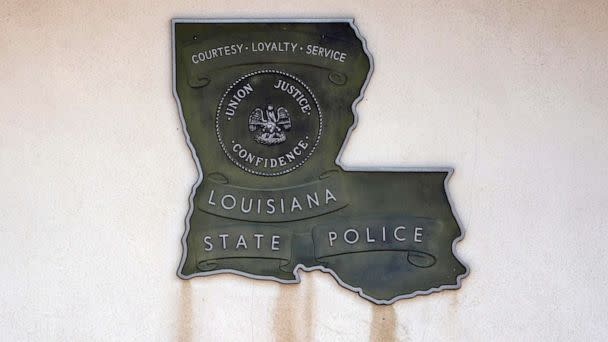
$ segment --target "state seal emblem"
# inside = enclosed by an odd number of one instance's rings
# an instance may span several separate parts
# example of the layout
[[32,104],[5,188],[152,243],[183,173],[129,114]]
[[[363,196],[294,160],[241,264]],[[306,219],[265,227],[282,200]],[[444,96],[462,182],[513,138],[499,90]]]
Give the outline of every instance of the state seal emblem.
[[315,98],[308,86],[295,76],[279,70],[259,70],[244,75],[231,84],[220,99],[216,115],[216,131],[219,142],[227,157],[242,169],[253,174],[265,176],[275,176],[288,173],[302,165],[315,150],[320,138],[323,124],[321,111]]
[[283,143],[286,139],[286,132],[290,130],[291,126],[291,122],[289,116],[289,112],[283,107],[279,107],[276,111],[272,105],[268,105],[266,109],[256,108],[251,112],[249,119],[249,129],[252,133],[258,131],[255,135],[255,139],[259,144],[271,145]]
[[469,270],[454,254],[454,245],[463,236],[449,200],[446,185],[452,170],[448,168],[409,169],[405,168],[348,168],[340,163],[341,150],[355,123],[355,106],[362,97],[372,71],[372,59],[361,36],[351,20],[209,20],[173,19],[174,92],[186,138],[200,174],[191,192],[178,276],[183,279],[226,273],[286,283],[299,283],[299,271],[317,270],[331,274],[339,284],[378,304],[390,304],[400,299],[459,287]]

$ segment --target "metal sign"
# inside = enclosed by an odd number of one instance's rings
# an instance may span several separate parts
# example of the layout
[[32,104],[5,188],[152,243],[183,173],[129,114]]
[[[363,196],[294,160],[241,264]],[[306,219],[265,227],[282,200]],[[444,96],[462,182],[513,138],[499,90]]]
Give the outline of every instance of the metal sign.
[[298,269],[328,272],[343,286],[378,304],[389,304],[399,299],[458,287],[468,270],[454,255],[453,246],[463,236],[449,202],[445,184],[453,170],[447,169],[353,169],[339,163],[341,152],[356,121],[355,106],[362,97],[372,71],[372,58],[352,20],[206,20],[174,19],[173,24],[174,90],[187,140],[198,169],[199,177],[191,193],[178,276],[184,279],[221,273],[230,273],[287,283],[299,283]]

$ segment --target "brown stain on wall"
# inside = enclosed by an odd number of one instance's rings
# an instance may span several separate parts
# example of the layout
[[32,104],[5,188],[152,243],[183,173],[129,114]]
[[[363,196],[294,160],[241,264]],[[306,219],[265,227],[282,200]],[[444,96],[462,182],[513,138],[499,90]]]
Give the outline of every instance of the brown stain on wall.
[[305,290],[303,301],[303,317],[302,322],[305,332],[304,336],[306,341],[313,341],[315,336],[314,335],[314,312],[315,306],[314,285],[313,280],[310,276],[304,284]]
[[275,341],[295,341],[297,335],[296,331],[297,309],[297,284],[281,285],[279,287],[279,294],[275,300],[273,329],[274,333]]
[[314,284],[310,278],[299,284],[283,284],[279,285],[279,293],[275,301],[273,329],[275,341],[310,341],[314,340],[314,300]]
[[192,294],[192,289],[190,281],[181,281],[179,308],[179,314],[181,314],[178,320],[177,341],[182,342],[191,342],[193,339],[193,317]]
[[455,291],[450,291],[445,294],[449,297],[448,310],[448,319],[445,320],[443,326],[447,333],[447,336],[458,336],[458,327],[460,326],[459,317],[458,312],[459,314],[460,301],[459,296],[459,292]]
[[452,315],[456,315],[458,313],[460,301],[459,296],[459,292],[454,291],[450,291],[450,296],[451,298],[449,306],[450,310],[450,312]]
[[372,310],[372,321],[370,327],[370,333],[369,340],[375,342],[383,342],[396,341],[396,330],[397,322],[395,310],[392,305],[373,305]]

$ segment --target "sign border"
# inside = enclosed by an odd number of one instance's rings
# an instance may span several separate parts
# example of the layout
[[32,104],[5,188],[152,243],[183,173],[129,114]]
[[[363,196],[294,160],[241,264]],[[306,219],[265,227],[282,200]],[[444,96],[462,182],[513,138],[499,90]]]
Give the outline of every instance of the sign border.
[[[196,181],[192,186],[189,198],[189,209],[185,221],[186,228],[182,238],[182,255],[177,274],[179,278],[186,280],[201,276],[220,274],[234,274],[258,280],[270,280],[285,284],[296,284],[301,282],[299,270],[309,272],[318,270],[332,275],[339,285],[358,294],[362,297],[376,304],[391,304],[401,299],[412,298],[419,295],[425,295],[451,289],[459,289],[463,279],[469,275],[471,269],[456,255],[455,245],[465,237],[464,229],[458,216],[453,207],[447,184],[454,171],[452,167],[350,167],[341,163],[342,154],[352,132],[358,124],[358,114],[355,108],[362,99],[374,69],[374,64],[372,56],[367,48],[367,43],[355,24],[353,18],[247,18],[172,18],[171,23],[172,87],[174,97],[177,104],[183,131],[187,144],[191,151],[192,157],[196,164],[198,176]],[[299,264],[295,266],[293,272],[295,280],[286,280],[270,276],[262,276],[236,270],[226,269],[195,273],[188,275],[181,274],[188,250],[186,239],[190,230],[189,222],[195,207],[193,202],[196,190],[203,180],[203,173],[201,165],[187,130],[180,100],[177,94],[176,73],[175,25],[179,23],[341,23],[349,23],[357,37],[361,40],[364,51],[370,62],[370,67],[365,81],[358,96],[353,102],[351,107],[354,118],[353,124],[349,128],[334,163],[345,171],[400,172],[448,172],[444,182],[444,188],[451,211],[462,233],[452,241],[452,254],[462,263],[466,272],[457,276],[455,285],[443,285],[425,290],[419,290],[408,294],[396,296],[388,300],[380,300],[365,294],[361,288],[351,286],[342,281],[338,275],[331,269],[320,265],[309,267]]]

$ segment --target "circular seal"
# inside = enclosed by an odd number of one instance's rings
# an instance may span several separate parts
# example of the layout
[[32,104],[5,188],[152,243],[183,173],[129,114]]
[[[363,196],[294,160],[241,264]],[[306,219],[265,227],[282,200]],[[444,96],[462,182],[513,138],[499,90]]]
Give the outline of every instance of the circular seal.
[[279,70],[259,70],[242,76],[228,87],[219,102],[216,117],[216,131],[219,142],[224,152],[232,162],[244,170],[253,174],[264,176],[276,176],[288,173],[303,165],[317,147],[322,129],[322,115],[318,102],[309,87],[299,78]]

